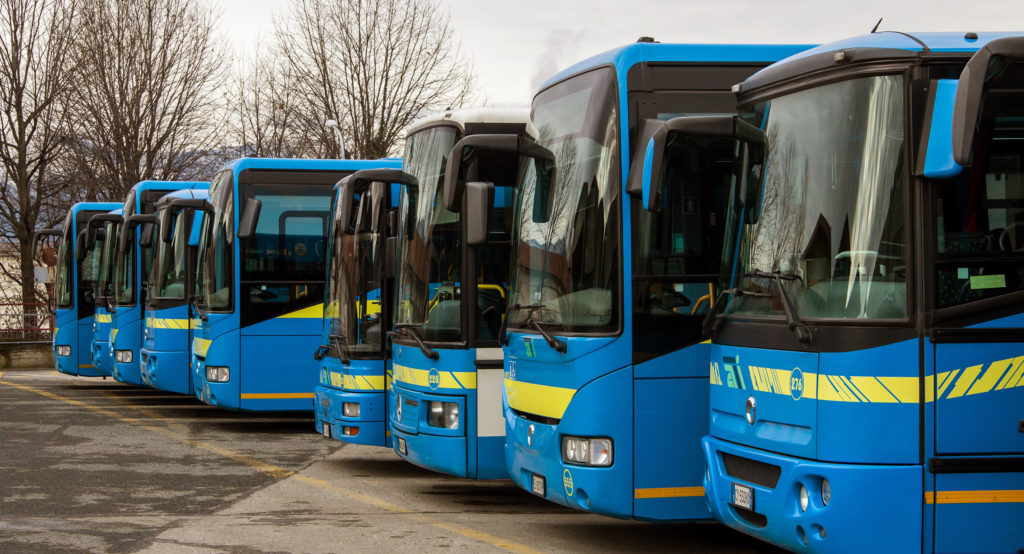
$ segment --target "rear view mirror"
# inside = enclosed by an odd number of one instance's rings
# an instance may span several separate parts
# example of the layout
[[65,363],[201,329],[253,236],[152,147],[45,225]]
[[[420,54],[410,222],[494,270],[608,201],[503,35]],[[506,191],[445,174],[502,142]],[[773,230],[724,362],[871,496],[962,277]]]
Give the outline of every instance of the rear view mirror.
[[172,209],[170,205],[164,206],[159,217],[160,239],[162,242],[167,243],[171,242],[172,238]]
[[929,102],[932,107],[930,124],[922,174],[929,178],[947,178],[959,175],[963,168],[955,159],[953,153],[953,136],[952,132],[954,105],[954,100],[958,86],[958,81],[951,79],[937,80],[931,91]]
[[143,223],[140,231],[139,244],[142,247],[147,248],[153,245],[154,230],[157,224],[157,223],[146,222]]
[[[133,234],[136,227],[140,225],[149,224],[149,238],[150,244],[152,237],[152,225],[158,224],[157,217],[152,214],[134,214],[127,218],[121,228],[120,234],[118,238],[118,251],[122,253],[127,252],[130,239],[129,237]],[[141,246],[148,246],[143,243],[143,238],[141,235],[139,241]]]
[[1010,62],[1024,60],[1024,37],[1017,36],[997,39],[989,42],[975,53],[966,65],[960,77],[955,96],[952,119],[952,151],[954,160],[961,165],[965,166],[970,164],[976,130],[982,113],[986,87],[1005,70]]
[[86,230],[81,230],[78,234],[76,238],[75,247],[75,257],[78,262],[80,262],[84,260],[86,253],[86,237],[87,233]]
[[450,211],[459,213],[466,183],[461,177],[462,168],[470,163],[480,151],[513,152],[533,160],[536,168],[537,180],[534,203],[534,221],[545,222],[549,218],[551,197],[550,190],[555,177],[555,154],[526,136],[515,134],[476,134],[465,137],[455,144],[449,155],[443,185],[445,206]]
[[465,199],[466,243],[470,246],[480,246],[486,244],[488,237],[489,217],[494,197],[494,183],[475,181],[465,184]]
[[97,238],[97,233],[103,233],[103,229],[101,227],[105,222],[114,221],[120,222],[123,218],[120,214],[97,214],[91,217],[88,223],[87,228],[86,245],[90,248],[92,248]]
[[239,223],[239,230],[237,236],[241,239],[249,239],[254,236],[260,213],[262,204],[260,200],[253,198],[249,198],[246,204]]
[[[388,183],[395,183],[412,188],[418,188],[418,179],[412,175],[396,169],[368,169],[356,171],[338,182],[338,198],[339,206],[337,218],[334,224],[348,232],[351,225],[355,194],[361,195],[369,190],[370,185],[375,182]],[[374,215],[372,227],[377,227],[382,222]],[[375,232],[381,231],[375,228],[369,230]],[[385,187],[385,190],[390,190],[390,187]],[[385,204],[390,206],[390,201]]]
[[698,139],[719,139],[738,142],[734,169],[737,185],[737,201],[748,209],[748,224],[756,220],[757,210],[753,209],[758,203],[764,171],[767,139],[763,131],[733,116],[683,116],[661,123],[652,121],[647,124],[656,126],[646,146],[642,164],[635,164],[630,172],[628,192],[641,195],[644,210],[659,211],[662,203],[665,149],[674,148],[689,148],[699,150],[703,148]]
[[33,257],[37,250],[39,241],[42,237],[49,236],[53,236],[58,237],[62,234],[60,229],[52,228],[44,229],[36,232],[33,237],[32,247]]

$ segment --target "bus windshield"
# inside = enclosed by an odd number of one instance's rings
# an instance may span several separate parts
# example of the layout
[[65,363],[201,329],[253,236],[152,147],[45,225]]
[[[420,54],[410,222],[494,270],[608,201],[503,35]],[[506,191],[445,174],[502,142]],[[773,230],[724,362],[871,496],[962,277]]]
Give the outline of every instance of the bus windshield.
[[782,316],[785,299],[781,295],[781,286],[801,318],[838,319],[904,319],[907,314],[903,78],[898,75],[881,75],[851,79],[785,95],[757,105],[754,123],[763,127],[769,141],[768,160],[759,205],[730,204],[726,228],[739,229],[737,238],[725,241],[723,260],[724,287],[765,294],[733,296],[726,307],[727,314]]
[[620,137],[615,75],[611,68],[602,68],[573,77],[541,92],[533,103],[532,118],[539,135],[538,143],[553,151],[556,159],[554,181],[546,192],[539,189],[535,163],[528,163],[520,180],[513,257],[513,288],[509,304],[529,307],[509,313],[509,327],[525,328],[529,317],[563,332],[615,333],[619,328],[621,207],[620,202]]
[[[327,298],[325,315],[329,320],[332,346],[337,345],[345,349],[347,355],[357,357],[382,353],[383,335],[382,284],[384,280],[383,268],[384,234],[370,228],[370,220],[381,220],[373,214],[381,214],[385,187],[380,183],[373,183],[368,191],[360,195],[350,219],[349,229],[342,229],[337,223],[340,217],[341,202],[334,202]],[[340,354],[331,348],[329,355],[336,356]]]
[[239,299],[242,306],[242,325],[250,324],[323,302],[327,233],[332,191],[332,186],[320,184],[248,184],[239,187],[239,208],[243,214],[249,201],[258,200],[261,206],[253,236],[240,241]]
[[404,229],[399,232],[401,244],[397,284],[398,299],[395,323],[422,326],[422,340],[436,342],[458,342],[462,339],[460,278],[461,274],[461,238],[459,214],[448,211],[440,194],[449,152],[458,139],[458,131],[452,126],[438,126],[408,136],[404,158],[405,171],[416,177],[420,186],[416,191],[405,187],[400,210],[399,221],[407,222]]
[[[171,218],[172,226],[172,238],[170,243],[155,239],[157,243],[153,271],[153,289],[155,298],[183,300],[185,295],[187,264],[187,255],[190,226],[190,211],[182,209]],[[173,209],[169,205],[163,209]]]
[[234,233],[233,172],[223,171],[215,177],[211,184],[209,194],[214,210],[210,216],[203,218],[201,230],[198,263],[197,296],[202,297],[203,308],[216,311],[226,311],[230,309],[232,298],[233,251]]

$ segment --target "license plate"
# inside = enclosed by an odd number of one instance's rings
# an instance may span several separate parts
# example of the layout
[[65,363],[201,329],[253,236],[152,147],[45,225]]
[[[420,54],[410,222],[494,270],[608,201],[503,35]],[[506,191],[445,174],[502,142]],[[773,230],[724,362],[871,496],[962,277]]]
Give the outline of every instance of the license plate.
[[532,482],[531,487],[533,493],[543,497],[545,496],[545,478],[542,476],[536,474],[532,474]]
[[323,436],[327,438],[331,438],[331,427],[329,423],[324,422],[323,425]]
[[739,507],[752,511],[754,508],[754,488],[736,483],[732,483],[732,504]]
[[398,438],[398,449],[399,453],[403,455],[407,455],[407,447],[405,439],[401,438]]

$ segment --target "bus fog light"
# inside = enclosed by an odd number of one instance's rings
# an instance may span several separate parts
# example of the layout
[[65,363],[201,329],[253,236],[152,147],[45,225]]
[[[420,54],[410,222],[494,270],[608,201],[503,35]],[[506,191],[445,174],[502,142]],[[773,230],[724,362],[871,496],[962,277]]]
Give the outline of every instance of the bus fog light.
[[458,403],[450,402],[428,401],[428,426],[451,429],[457,429],[459,425],[459,416]]
[[360,403],[344,402],[343,405],[343,415],[346,417],[351,417],[355,418],[360,416]]
[[132,363],[133,359],[133,354],[131,350],[115,350],[115,361],[118,363]]
[[70,345],[56,345],[56,352],[57,356],[64,357],[69,357],[71,354],[71,349]]
[[359,433],[359,428],[351,426],[343,426],[342,428],[344,436],[357,436]]
[[822,501],[824,506],[828,506],[830,502],[831,498],[831,489],[829,481],[826,479],[822,479],[821,489]]
[[396,405],[397,403],[396,412],[396,420],[401,423],[402,417],[402,405],[403,401],[401,396],[396,396],[397,400]]
[[206,366],[206,380],[209,382],[228,382],[230,378],[230,371],[228,367],[222,366]]
[[802,485],[800,485],[799,494],[799,501],[801,512],[806,511],[809,503],[809,498],[807,489]]
[[562,458],[565,463],[604,467],[612,465],[613,457],[613,446],[611,438],[585,438],[564,436],[562,440]]

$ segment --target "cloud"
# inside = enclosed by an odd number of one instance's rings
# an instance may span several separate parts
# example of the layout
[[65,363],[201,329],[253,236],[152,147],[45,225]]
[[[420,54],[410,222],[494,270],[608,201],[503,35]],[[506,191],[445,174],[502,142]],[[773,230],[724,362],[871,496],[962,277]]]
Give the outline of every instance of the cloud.
[[585,26],[577,30],[573,30],[561,28],[550,31],[542,42],[542,50],[536,61],[530,84],[533,91],[538,90],[543,82],[555,74],[561,69],[578,60],[580,57],[576,51],[576,46],[585,39],[586,31]]

